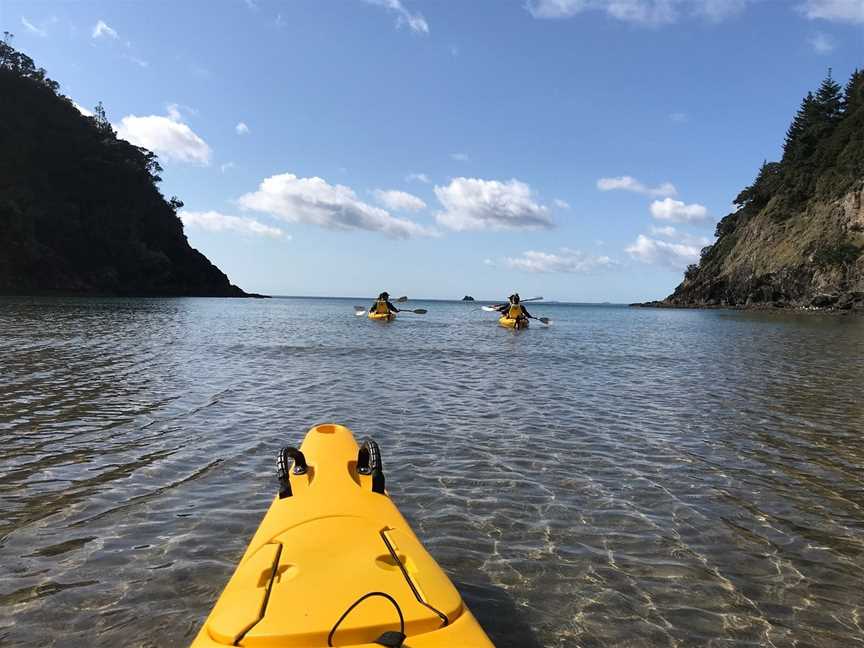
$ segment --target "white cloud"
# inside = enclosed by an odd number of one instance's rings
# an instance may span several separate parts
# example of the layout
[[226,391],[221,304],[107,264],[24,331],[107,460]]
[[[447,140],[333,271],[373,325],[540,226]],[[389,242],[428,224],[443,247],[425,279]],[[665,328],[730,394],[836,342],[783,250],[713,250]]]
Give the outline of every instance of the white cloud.
[[669,237],[674,237],[677,232],[676,228],[672,226],[666,226],[662,227],[652,226],[651,229],[651,234]]
[[106,37],[114,40],[118,39],[118,33],[106,23],[100,19],[93,28],[92,34],[92,38],[96,39]]
[[527,7],[530,13],[536,18],[554,19],[569,18],[588,11],[602,12],[614,19],[631,23],[654,26],[674,23],[685,17],[695,17],[717,22],[741,12],[751,0],[528,0]]
[[653,225],[650,232],[656,236],[662,236],[670,239],[677,243],[689,246],[695,246],[701,248],[711,243],[711,239],[704,236],[696,236],[686,233],[678,231],[675,227],[669,226],[658,227]]
[[832,52],[835,48],[835,42],[831,37],[823,33],[816,33],[807,40],[815,52],[819,54],[827,54]]
[[431,181],[427,174],[423,173],[412,173],[407,174],[405,179],[407,182],[418,181],[427,184],[431,182]]
[[87,117],[91,117],[95,114],[93,112],[85,108],[76,102],[72,101],[73,106],[83,115]]
[[677,123],[683,123],[688,121],[688,115],[683,112],[674,112],[669,115],[670,121]]
[[580,251],[567,248],[563,248],[554,253],[530,250],[525,252],[519,257],[506,257],[503,262],[510,268],[539,273],[586,273],[599,269],[614,266],[615,262],[607,256],[593,256]]
[[473,230],[498,230],[551,228],[553,224],[548,214],[548,208],[534,201],[530,185],[514,179],[507,182],[459,177],[453,179],[448,186],[434,186],[434,192],[445,210],[436,214],[436,221],[443,226],[456,231]]
[[669,242],[651,238],[640,234],[634,243],[624,249],[632,258],[645,263],[663,266],[675,270],[682,270],[690,264],[698,262],[701,248],[699,246],[677,242]]
[[236,165],[233,161],[229,161],[220,165],[220,172],[224,174],[225,173],[230,170],[236,167]]
[[137,65],[142,68],[149,68],[149,62],[135,56],[127,54],[123,54],[121,57]]
[[244,121],[239,121],[235,127],[235,132],[239,135],[243,135],[247,134],[251,131],[248,126]]
[[402,4],[401,0],[364,0],[369,4],[382,7],[391,12],[395,13],[397,17],[396,24],[398,28],[407,25],[414,33],[429,33],[429,25],[423,16],[419,13],[412,13]]
[[621,177],[601,178],[596,183],[598,189],[602,191],[622,190],[652,196],[673,196],[677,195],[677,190],[672,183],[666,182],[656,187],[649,187],[632,177],[628,176],[619,176]]
[[553,204],[557,207],[561,209],[568,209],[570,208],[570,204],[565,201],[561,199],[555,199],[553,200]]
[[128,115],[116,127],[118,137],[172,160],[202,164],[209,164],[212,152],[208,144],[186,124],[182,122],[178,106],[173,104],[168,107],[168,117],[155,115],[144,116]]
[[860,0],[805,0],[799,8],[809,19],[820,19],[837,22],[858,23],[864,23],[864,1]]
[[244,0],[245,4],[246,4],[247,8],[253,11],[257,11],[259,8],[257,2],[254,0]]
[[38,27],[32,23],[25,17],[21,16],[21,23],[28,31],[41,37],[47,37],[47,32],[45,29]]
[[334,230],[359,230],[376,231],[395,238],[405,238],[436,235],[434,231],[409,220],[395,217],[385,210],[360,201],[352,189],[342,185],[331,185],[319,177],[301,178],[289,172],[265,178],[260,184],[257,191],[240,196],[238,202],[243,208],[272,214],[292,223],[302,223],[311,224]]
[[456,152],[450,154],[451,159],[458,161],[469,161],[469,154],[462,152]]
[[417,211],[426,208],[426,203],[418,197],[409,193],[397,190],[385,190],[377,189],[372,192],[378,202],[386,207],[395,211],[405,210],[410,211]]
[[290,240],[290,236],[285,237],[283,229],[266,225],[254,219],[223,214],[215,211],[197,212],[184,210],[178,214],[186,227],[198,228],[213,232],[231,231],[249,235],[263,236],[270,238],[280,238],[284,237]]
[[672,222],[681,223],[697,222],[706,220],[708,216],[706,207],[697,203],[689,204],[670,198],[665,198],[663,201],[657,200],[653,201],[650,207],[651,214],[655,219]]

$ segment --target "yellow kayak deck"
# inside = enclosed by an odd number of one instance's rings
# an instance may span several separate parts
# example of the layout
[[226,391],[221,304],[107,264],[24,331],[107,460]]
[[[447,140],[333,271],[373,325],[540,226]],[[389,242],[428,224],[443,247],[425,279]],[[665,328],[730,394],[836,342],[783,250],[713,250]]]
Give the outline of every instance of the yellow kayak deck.
[[370,311],[368,314],[368,318],[373,320],[390,321],[394,320],[396,317],[396,313],[376,313]]
[[365,648],[401,644],[378,643],[387,632],[404,632],[403,648],[427,648],[443,646],[488,648],[493,646],[462,600],[452,583],[419,541],[385,491],[377,446],[364,444],[361,450],[348,427],[325,423],[309,430],[300,449],[308,466],[304,473],[295,455],[293,467],[283,472],[288,475],[232,576],[193,643],[193,648],[228,646],[298,647],[311,648],[330,646]]
[[529,320],[525,318],[519,318],[519,319],[503,316],[498,319],[499,325],[506,328],[518,329],[519,330],[523,329],[528,328],[529,324]]

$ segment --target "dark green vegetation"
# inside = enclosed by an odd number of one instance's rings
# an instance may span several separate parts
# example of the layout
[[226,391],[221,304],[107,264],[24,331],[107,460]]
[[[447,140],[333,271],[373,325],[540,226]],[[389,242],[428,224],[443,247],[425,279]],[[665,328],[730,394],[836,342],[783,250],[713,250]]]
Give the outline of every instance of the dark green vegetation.
[[684,280],[670,297],[656,305],[675,306],[808,306],[842,308],[864,308],[864,131],[864,72],[855,71],[843,89],[829,73],[815,93],[807,93],[787,132],[780,162],[764,162],[753,184],[741,191],[734,202],[739,209],[718,222],[715,243],[703,249],[700,262],[687,268]]
[[154,153],[117,138],[100,105],[94,117],[84,117],[40,67],[10,45],[11,34],[0,43],[0,294],[66,294],[192,296],[245,296],[245,292],[230,284],[227,276],[188,243],[176,211],[183,205],[176,197],[167,201],[158,189],[160,166]]

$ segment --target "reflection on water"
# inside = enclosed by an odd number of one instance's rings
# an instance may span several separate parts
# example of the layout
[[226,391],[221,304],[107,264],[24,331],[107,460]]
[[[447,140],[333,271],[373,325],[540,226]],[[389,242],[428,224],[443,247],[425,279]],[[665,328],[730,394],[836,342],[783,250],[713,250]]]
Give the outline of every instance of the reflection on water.
[[392,495],[499,646],[583,646],[787,645],[842,646],[864,644],[864,408],[864,319],[847,317],[546,306],[532,308],[555,324],[518,333],[497,328],[493,318],[468,303],[420,303],[430,314],[382,325],[352,316],[352,300],[112,300],[0,299],[0,645],[183,646],[190,640],[236,563],[274,493],[273,459],[280,444],[299,440],[314,423],[335,420],[376,438],[382,446]]

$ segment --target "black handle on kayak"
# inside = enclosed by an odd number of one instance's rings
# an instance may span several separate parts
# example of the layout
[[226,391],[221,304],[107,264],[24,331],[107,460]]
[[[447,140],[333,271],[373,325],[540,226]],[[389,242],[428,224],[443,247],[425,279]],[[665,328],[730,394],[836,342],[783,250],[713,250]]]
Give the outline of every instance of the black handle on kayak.
[[379,446],[373,439],[367,438],[363,442],[358,453],[357,470],[359,474],[372,476],[372,491],[383,495],[385,491],[385,479]]
[[[292,496],[292,491],[290,483],[290,474],[302,475],[307,473],[308,467],[304,454],[296,448],[288,446],[282,448],[279,453],[277,463],[277,473],[280,486],[279,499]],[[293,468],[289,468],[293,462]]]

